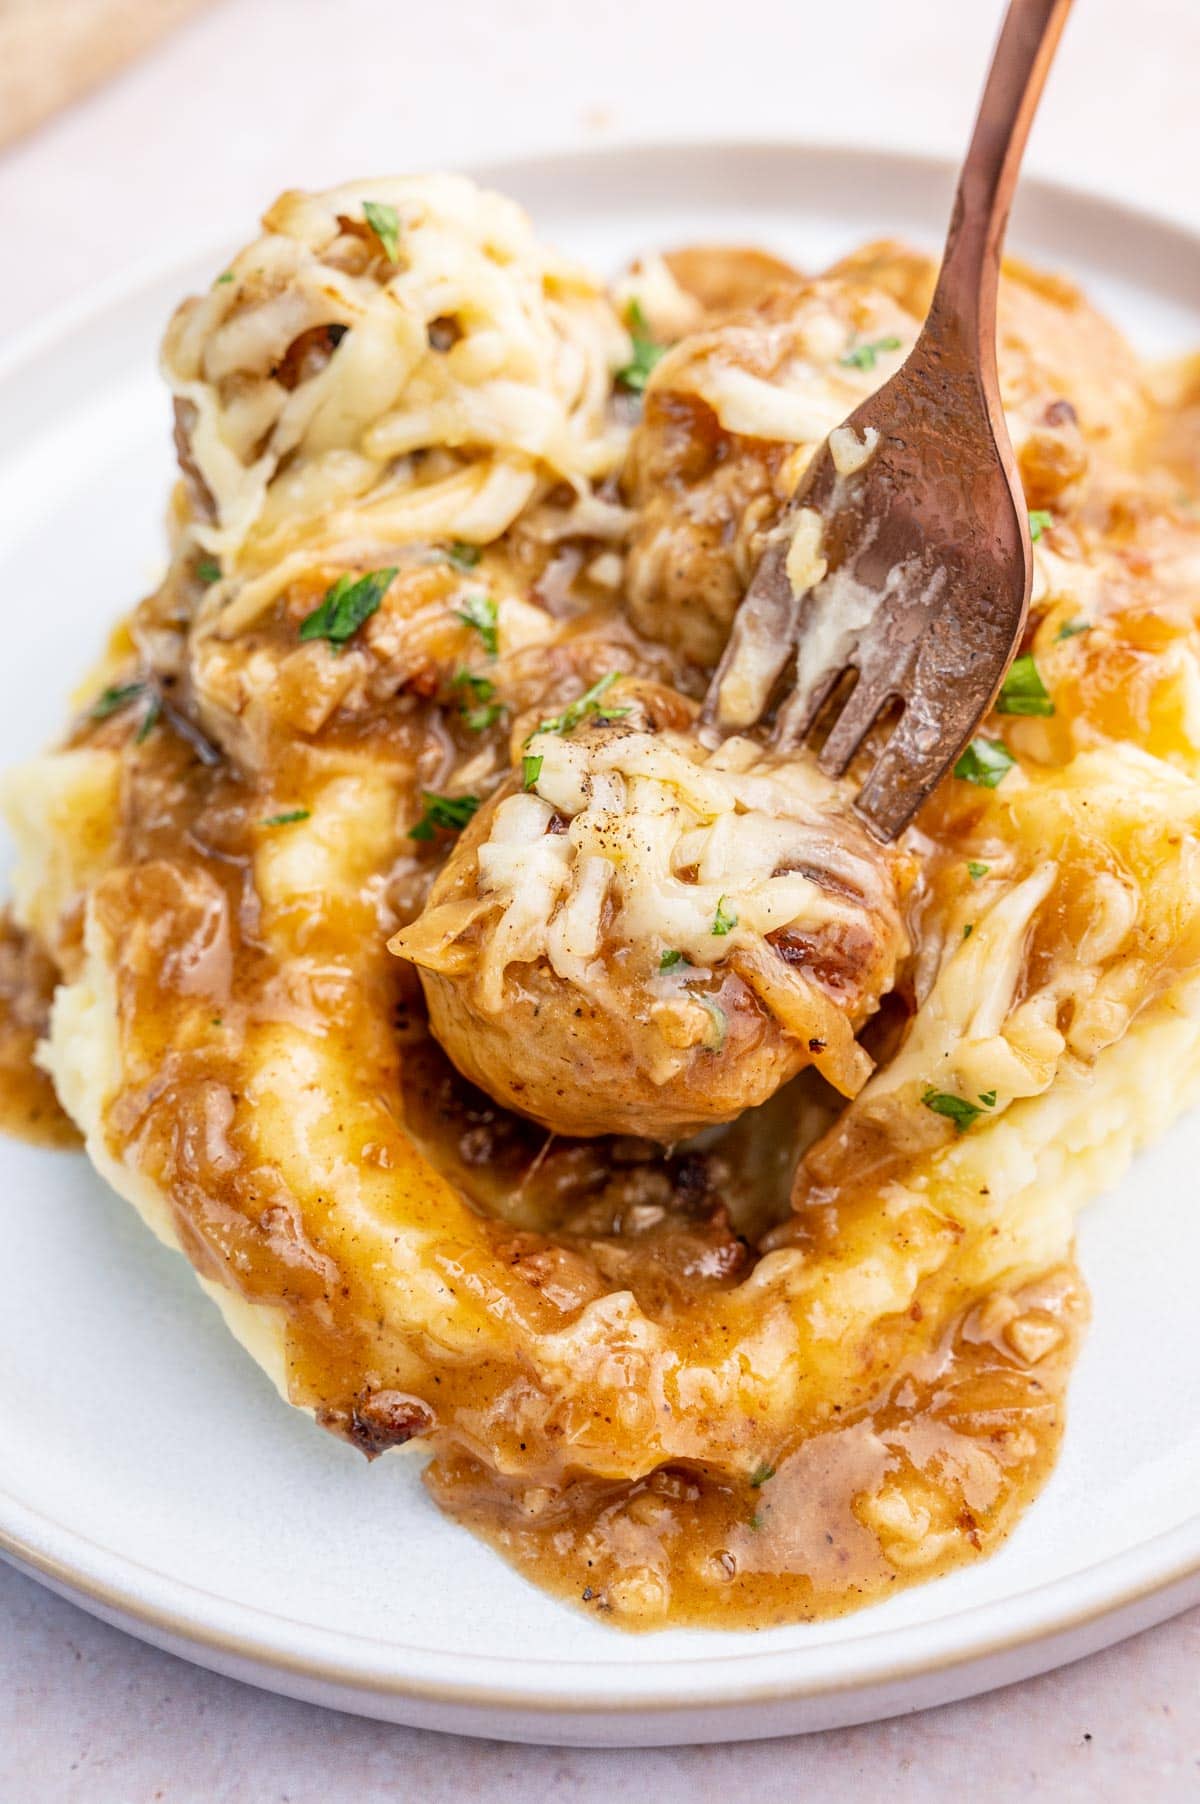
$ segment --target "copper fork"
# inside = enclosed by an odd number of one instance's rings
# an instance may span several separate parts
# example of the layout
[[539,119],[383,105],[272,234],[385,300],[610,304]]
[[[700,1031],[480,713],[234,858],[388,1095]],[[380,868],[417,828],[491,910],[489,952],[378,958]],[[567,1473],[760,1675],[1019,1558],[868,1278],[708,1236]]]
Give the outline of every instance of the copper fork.
[[[996,351],[996,304],[1002,243],[1025,142],[1071,0],[1010,0],[959,181],[935,294],[923,330],[902,368],[820,446],[760,559],[706,698],[705,719],[729,731],[748,728],[775,710],[772,743],[788,750],[833,716],[818,759],[829,775],[842,775],[883,710],[902,710],[855,804],[878,839],[894,839],[961,753],[995,697],[1025,625],[1032,573],[1028,515],[1000,400]],[[795,657],[791,693],[778,697],[785,665]]]

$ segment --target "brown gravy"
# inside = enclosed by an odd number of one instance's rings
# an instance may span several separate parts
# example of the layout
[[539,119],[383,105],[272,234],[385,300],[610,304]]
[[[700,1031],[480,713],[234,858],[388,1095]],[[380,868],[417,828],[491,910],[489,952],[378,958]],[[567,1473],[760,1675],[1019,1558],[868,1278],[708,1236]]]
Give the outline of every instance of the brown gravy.
[[82,1138],[59,1103],[50,1079],[34,1061],[35,1048],[46,1031],[50,1004],[59,974],[34,939],[16,926],[7,912],[0,916],[0,1130],[37,1145],[63,1148],[80,1146]]
[[[750,1627],[835,1614],[984,1554],[1004,1536],[1050,1472],[1062,1433],[1064,1388],[1087,1307],[1072,1266],[975,1296],[957,1290],[953,1263],[937,1265],[904,1315],[876,1321],[866,1342],[742,1481],[696,1460],[666,1459],[635,1480],[605,1480],[578,1469],[554,1419],[557,1403],[515,1376],[507,1391],[486,1362],[467,1362],[415,1347],[383,1322],[370,1256],[331,1196],[301,1195],[262,1162],[240,1049],[266,1019],[287,1018],[347,1049],[360,1090],[338,1112],[348,1170],[400,1166],[406,1129],[476,1211],[489,1258],[508,1274],[508,1303],[546,1331],[571,1323],[586,1303],[628,1289],[649,1317],[679,1331],[704,1299],[735,1295],[769,1245],[791,1241],[832,1269],[875,1235],[876,1189],[822,1167],[823,1186],[798,1218],[787,1215],[790,1177],[803,1146],[829,1124],[834,1103],[811,1074],[704,1148],[663,1157],[639,1141],[556,1141],[467,1088],[429,1038],[403,969],[365,931],[370,912],[332,922],[318,935],[319,980],[261,933],[250,858],[266,803],[229,766],[208,767],[163,723],[137,752],[117,874],[100,885],[96,907],[121,949],[121,1018],[138,1026],[126,1041],[127,1081],[108,1111],[113,1149],[153,1177],[171,1199],[182,1243],[199,1269],[286,1311],[291,1396],[370,1455],[421,1435],[435,1454],[426,1478],[435,1499],[540,1585],[630,1629],[677,1623]],[[497,1309],[454,1244],[441,1262],[447,1283],[479,1282],[482,1310]],[[290,791],[303,799],[303,770],[295,769]],[[631,1445],[645,1427],[628,1409]],[[955,1228],[940,1221],[929,1234],[952,1239]],[[844,1154],[849,1175],[862,1149]]]
[[[1001,1292],[970,1307],[887,1391],[844,1421],[835,1406],[828,1427],[763,1464],[747,1484],[733,1485],[683,1465],[663,1467],[634,1484],[580,1481],[559,1492],[499,1486],[495,1474],[461,1451],[438,1455],[425,1475],[434,1498],[536,1583],[622,1627],[656,1627],[667,1617],[678,1626],[757,1629],[842,1614],[993,1551],[1046,1481],[1056,1457],[1065,1421],[1064,1392],[1087,1311],[1086,1292],[1074,1267],[1065,1267],[1008,1296]],[[1034,1310],[1054,1348],[1030,1371],[1004,1337],[1002,1325],[1011,1300],[1014,1320]]]

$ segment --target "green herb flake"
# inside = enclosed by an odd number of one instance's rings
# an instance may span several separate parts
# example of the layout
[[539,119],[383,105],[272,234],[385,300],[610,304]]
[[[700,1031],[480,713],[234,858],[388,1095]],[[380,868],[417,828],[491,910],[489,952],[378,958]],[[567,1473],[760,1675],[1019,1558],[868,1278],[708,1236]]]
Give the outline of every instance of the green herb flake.
[[481,547],[461,541],[455,540],[448,546],[445,555],[450,562],[461,570],[473,570],[479,563],[483,555]]
[[854,345],[838,359],[840,364],[845,367],[868,371],[874,370],[880,353],[894,352],[902,347],[900,338],[890,334],[877,340],[862,342]]
[[304,821],[311,817],[311,811],[305,808],[299,808],[279,813],[265,818],[259,824],[264,827],[272,828]]
[[225,271],[215,279],[214,285],[222,285],[231,283],[235,280],[234,271]]
[[627,706],[613,707],[602,704],[601,698],[616,683],[621,680],[622,672],[609,672],[594,684],[557,716],[543,721],[528,737],[526,743],[538,733],[551,732],[566,736],[590,713],[604,721],[611,721],[627,715],[631,709]]
[[933,1112],[952,1121],[958,1133],[965,1131],[982,1112],[979,1106],[961,1097],[930,1088],[924,1092],[921,1099],[923,1104]]
[[660,957],[659,972],[667,972],[684,963],[690,963],[681,950],[672,948],[663,951]]
[[694,998],[707,1013],[712,1024],[712,1036],[706,1043],[707,1049],[715,1053],[721,1053],[726,1042],[728,1027],[727,1017],[724,1010],[707,996],[697,995]]
[[488,679],[461,669],[453,679],[453,686],[464,693],[460,706],[460,716],[468,730],[477,732],[486,730],[496,723],[506,711],[506,704],[494,700],[495,685]]
[[450,797],[423,790],[423,816],[409,831],[408,837],[420,841],[428,841],[434,838],[436,828],[458,833],[470,822],[480,805],[479,798],[473,795]]
[[1031,511],[1028,516],[1031,542],[1036,543],[1046,531],[1052,528],[1054,524],[1053,514],[1048,510],[1040,509]]
[[1092,623],[1075,620],[1064,623],[1059,629],[1055,636],[1055,643],[1059,643],[1087,633],[1093,630]]
[[489,656],[497,656],[499,647],[497,603],[484,593],[467,597],[461,608],[454,610],[456,618],[476,630]]
[[749,1481],[752,1488],[756,1489],[760,1488],[774,1476],[776,1469],[773,1465],[764,1462],[759,1464],[751,1475]]
[[749,1519],[748,1526],[751,1531],[757,1532],[762,1527],[762,1517],[761,1513],[756,1511]]
[[503,703],[490,703],[483,706],[462,711],[461,718],[469,731],[477,733],[488,730],[500,720],[506,711]]
[[650,334],[647,322],[639,302],[633,298],[627,308],[627,320],[632,346],[631,361],[617,372],[616,379],[624,388],[633,392],[643,391],[652,372],[668,347],[655,341]]
[[219,563],[211,558],[201,558],[195,566],[195,574],[198,580],[207,586],[210,586],[221,579],[222,573]]
[[974,923],[968,923],[964,925],[962,932],[962,937],[964,941],[970,938],[974,930]]
[[128,685],[110,686],[104,690],[89,710],[89,718],[95,721],[105,720],[144,693],[145,685],[139,681]]
[[735,911],[727,907],[727,898],[723,896],[719,899],[711,930],[713,937],[726,937],[738,923],[738,915]]
[[985,788],[996,788],[1017,761],[1002,742],[976,737],[967,747],[954,766],[953,774],[957,777]]
[[1054,704],[1045,686],[1032,654],[1023,654],[1015,659],[1007,672],[996,706],[997,712],[1012,715],[1050,717],[1055,713]]
[[162,704],[158,695],[153,695],[135,738],[135,744],[139,746],[145,742],[160,720],[162,713]]
[[300,624],[299,636],[302,641],[325,639],[338,652],[378,609],[385,593],[398,571],[392,567],[367,573],[356,579],[346,572],[338,577],[321,602]]
[[973,880],[978,880],[987,874],[990,870],[990,865],[981,861],[969,860],[966,866],[968,873]]
[[959,1133],[965,1131],[984,1110],[994,1108],[997,1100],[997,1091],[993,1089],[979,1095],[976,1103],[950,1093],[940,1092],[930,1088],[923,1095],[921,1100],[930,1110],[951,1120]]
[[399,259],[400,223],[396,209],[390,204],[366,200],[363,204],[364,219],[378,239],[389,261],[395,264]]
[[543,755],[532,755],[526,754],[522,761],[522,779],[524,791],[529,791],[533,789],[539,778],[544,760]]

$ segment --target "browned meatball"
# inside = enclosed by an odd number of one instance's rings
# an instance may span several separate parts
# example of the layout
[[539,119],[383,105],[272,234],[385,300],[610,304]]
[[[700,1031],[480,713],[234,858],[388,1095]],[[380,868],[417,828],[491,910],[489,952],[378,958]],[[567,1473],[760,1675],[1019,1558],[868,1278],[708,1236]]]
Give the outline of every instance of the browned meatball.
[[885,294],[827,280],[783,286],[755,306],[685,338],[660,362],[647,387],[643,419],[633,435],[625,472],[626,497],[636,513],[627,568],[627,601],[634,624],[704,669],[715,665],[769,530],[795,487],[815,447],[899,361],[915,335],[916,321]]
[[[931,291],[935,265],[900,244],[866,246],[817,281],[785,284],[753,305],[683,337],[657,366],[647,386],[643,419],[634,431],[625,470],[625,495],[635,513],[627,570],[628,607],[635,625],[706,671],[714,666],[771,529],[804,472],[815,446],[898,367],[915,337]],[[1001,284],[998,344],[1003,398],[1030,507],[1053,507],[1082,481],[1094,447],[1134,457],[1148,418],[1144,380],[1130,348],[1070,283],[1009,261]]]
[[615,1132],[673,1141],[762,1102],[806,1064],[816,1064],[844,1093],[855,1093],[871,1069],[854,1033],[890,985],[904,939],[895,887],[901,859],[875,845],[850,818],[837,791],[804,760],[770,758],[749,741],[734,739],[710,751],[692,733],[650,731],[639,705],[615,690],[611,706],[570,731],[540,731],[524,753],[525,788],[510,787],[478,813],[437,880],[425,913],[392,940],[392,949],[419,966],[434,1034],[465,1075],[499,1101],[558,1132],[581,1135]]

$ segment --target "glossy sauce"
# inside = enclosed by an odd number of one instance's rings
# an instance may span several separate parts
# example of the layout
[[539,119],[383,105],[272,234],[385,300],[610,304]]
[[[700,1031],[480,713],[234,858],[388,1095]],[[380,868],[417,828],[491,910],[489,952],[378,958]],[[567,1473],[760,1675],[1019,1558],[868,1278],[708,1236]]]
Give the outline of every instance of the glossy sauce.
[[[400,1159],[399,1121],[476,1209],[492,1256],[528,1287],[524,1304],[551,1328],[615,1287],[630,1290],[649,1317],[682,1326],[700,1299],[741,1286],[767,1245],[801,1235],[806,1259],[831,1265],[876,1236],[877,1192],[857,1146],[827,1155],[816,1205],[792,1217],[787,1196],[798,1158],[835,1118],[838,1100],[808,1073],[753,1116],[666,1159],[646,1142],[555,1140],[466,1087],[429,1039],[405,969],[343,920],[316,930],[320,981],[290,969],[258,926],[250,855],[267,802],[227,766],[209,767],[164,723],[137,749],[118,875],[100,885],[99,917],[123,948],[119,980],[122,1019],[138,1023],[126,1047],[129,1079],[108,1112],[113,1148],[155,1177],[171,1199],[181,1241],[198,1268],[286,1311],[291,1396],[369,1454],[420,1434],[433,1448],[427,1481],[437,1500],[539,1584],[627,1628],[683,1623],[749,1627],[839,1613],[987,1552],[1007,1531],[1050,1471],[1063,1429],[1063,1394],[1087,1301],[1071,1266],[982,1295],[963,1294],[952,1260],[937,1265],[904,1316],[880,1320],[838,1381],[738,1482],[698,1462],[669,1461],[630,1483],[574,1473],[569,1446],[521,1430],[515,1401],[487,1431],[509,1476],[480,1456],[483,1419],[496,1408],[489,1368],[401,1352],[381,1320],[372,1326],[371,1262],[339,1219],[336,1200],[301,1199],[255,1155],[241,1047],[264,1018],[285,1014],[346,1050],[368,1103],[347,1106],[339,1129],[351,1167]],[[289,793],[304,797],[303,761],[288,778]],[[955,1228],[939,1222],[928,1233],[953,1244]]]
[[[756,1629],[841,1614],[993,1551],[1040,1489],[1054,1464],[1065,1423],[1064,1392],[1088,1309],[1082,1280],[1070,1265],[1010,1294],[997,1291],[942,1328],[893,1385],[853,1413],[833,1405],[828,1425],[763,1463],[746,1484],[733,1485],[686,1466],[665,1466],[634,1485],[579,1482],[562,1492],[498,1488],[494,1473],[461,1453],[438,1456],[426,1475],[434,1497],[536,1583],[623,1627],[655,1627],[666,1617],[680,1626]],[[1050,1348],[1032,1368],[1003,1334],[1008,1321],[1036,1322]]]
[[81,1136],[60,1105],[49,1076],[33,1061],[37,1042],[44,1036],[57,975],[53,965],[33,939],[15,926],[8,913],[0,917],[0,1130],[35,1144],[54,1147],[77,1147]]

